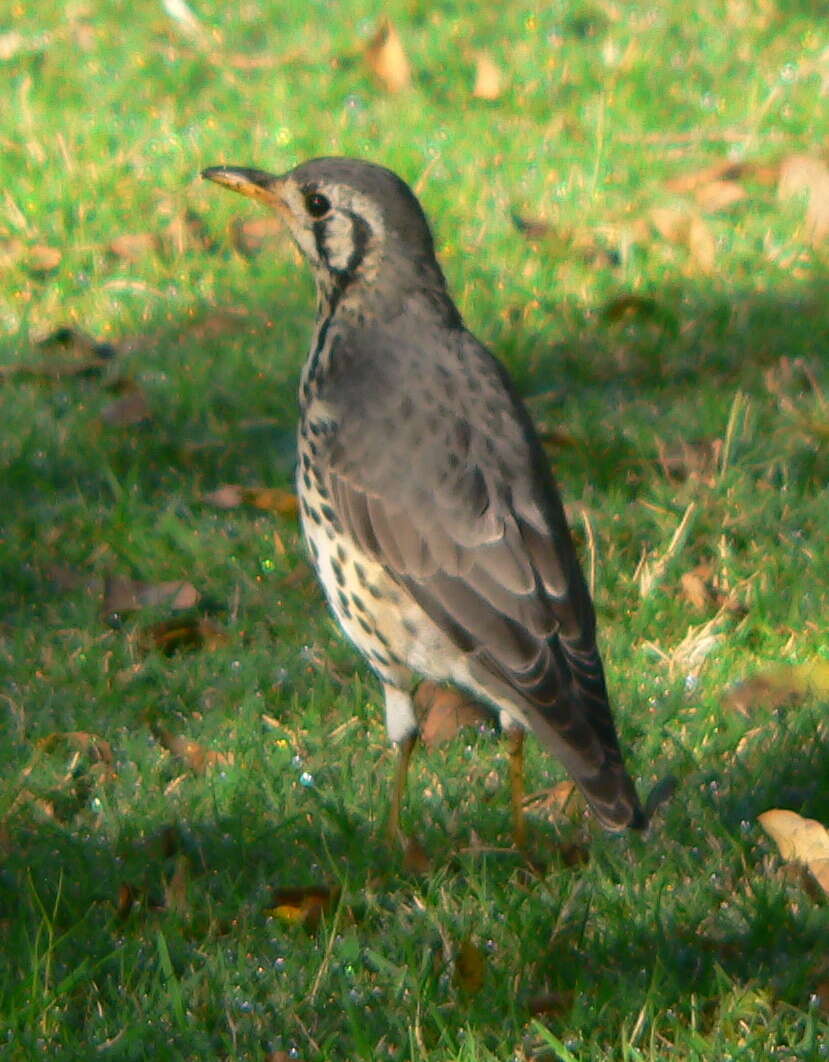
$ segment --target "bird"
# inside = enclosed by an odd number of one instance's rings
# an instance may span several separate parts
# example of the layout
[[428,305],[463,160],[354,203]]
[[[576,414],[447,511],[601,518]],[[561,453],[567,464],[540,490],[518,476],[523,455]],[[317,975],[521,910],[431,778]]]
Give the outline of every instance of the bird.
[[419,733],[412,693],[423,678],[459,687],[493,710],[508,737],[513,839],[520,848],[526,844],[523,778],[524,734],[531,731],[563,765],[604,827],[643,829],[648,823],[620,748],[597,642],[594,606],[576,553],[559,491],[534,425],[505,368],[468,330],[449,292],[425,213],[411,188],[391,170],[369,161],[345,157],[313,158],[280,175],[245,166],[219,165],[204,169],[202,177],[259,201],[276,212],[311,268],[316,284],[316,324],[300,380],[297,478],[301,523],[316,573],[337,621],[378,677],[383,688],[387,734],[399,750],[388,814],[388,836],[402,838],[400,818],[410,760]]

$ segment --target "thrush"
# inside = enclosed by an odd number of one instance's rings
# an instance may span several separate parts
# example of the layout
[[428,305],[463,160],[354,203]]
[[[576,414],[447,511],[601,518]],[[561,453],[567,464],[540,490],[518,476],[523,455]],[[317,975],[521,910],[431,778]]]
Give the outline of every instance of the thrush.
[[407,184],[387,168],[356,159],[330,157],[310,160],[280,176],[241,166],[211,166],[202,176],[274,208],[313,270],[317,292],[317,316],[310,351],[301,376],[298,445],[298,488],[302,527],[319,578],[336,619],[382,682],[388,736],[400,748],[388,824],[398,833],[402,793],[417,732],[412,692],[421,677],[460,686],[491,707],[509,732],[514,837],[523,844],[523,734],[529,730],[562,762],[605,827],[644,827],[645,818],[621,753],[596,640],[595,615],[556,484],[530,417],[502,365],[465,327],[447,289],[424,212]]

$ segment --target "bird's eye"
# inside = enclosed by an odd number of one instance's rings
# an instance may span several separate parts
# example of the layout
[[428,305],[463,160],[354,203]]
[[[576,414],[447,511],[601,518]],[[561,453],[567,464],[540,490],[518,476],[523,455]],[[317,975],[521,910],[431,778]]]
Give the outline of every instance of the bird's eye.
[[326,214],[330,209],[331,205],[329,199],[320,193],[312,192],[306,195],[305,200],[305,206],[309,214],[315,218],[319,218]]

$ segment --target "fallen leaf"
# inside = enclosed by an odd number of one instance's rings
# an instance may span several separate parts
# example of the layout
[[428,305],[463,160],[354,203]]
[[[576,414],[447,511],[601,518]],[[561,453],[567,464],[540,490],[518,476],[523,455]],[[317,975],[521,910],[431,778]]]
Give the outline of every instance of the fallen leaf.
[[578,797],[579,793],[574,783],[570,779],[565,779],[551,787],[528,795],[524,800],[524,807],[537,812],[545,811],[550,815],[557,817],[567,812],[568,807],[573,799]]
[[118,888],[116,907],[116,915],[119,920],[123,921],[128,917],[137,897],[136,891],[132,886],[127,883],[121,883]]
[[547,1015],[553,1017],[561,1017],[571,1012],[574,999],[574,991],[568,991],[558,992],[557,991],[539,993],[531,997],[527,1003],[528,1012],[532,1016]]
[[230,241],[235,250],[246,257],[252,257],[267,247],[279,243],[285,242],[287,238],[284,226],[277,217],[267,215],[245,219],[237,218],[230,225]]
[[722,180],[717,180],[698,186],[694,192],[694,197],[701,210],[707,213],[713,213],[727,209],[747,198],[747,193],[744,187],[736,181]]
[[148,583],[134,580],[121,576],[110,576],[105,580],[102,613],[109,622],[116,622],[121,615],[139,610],[146,607],[166,606],[175,610],[183,610],[196,607],[202,596],[192,583],[182,580],[167,581],[158,583]]
[[341,891],[339,887],[315,886],[293,888],[281,888],[274,890],[267,912],[284,922],[304,925],[310,932],[318,927],[323,914],[335,907],[339,899]]
[[733,182],[745,175],[750,168],[750,164],[731,160],[721,160],[721,161],[694,171],[677,176],[666,181],[665,188],[677,194],[684,194],[695,191],[699,188],[716,182],[720,183]]
[[210,652],[229,644],[229,637],[215,624],[205,617],[184,617],[170,619],[152,625],[142,630],[139,634],[138,640],[139,648],[147,653],[155,648],[167,655],[171,655],[178,650],[193,650],[204,649]]
[[37,274],[45,274],[54,271],[59,265],[62,259],[62,252],[57,248],[42,244],[38,244],[29,248],[27,256],[27,265],[30,271]]
[[382,17],[375,33],[366,46],[365,53],[367,64],[377,79],[389,93],[398,93],[408,88],[411,82],[411,68],[400,37],[395,27],[387,17]]
[[479,52],[476,57],[475,80],[473,90],[473,97],[486,100],[497,100],[503,92],[503,80],[501,72],[488,52]]
[[38,740],[36,747],[44,752],[51,752],[56,747],[64,743],[81,752],[90,754],[93,760],[109,765],[113,764],[113,755],[111,746],[109,742],[92,733],[83,731],[72,731],[68,732],[54,732]]
[[683,598],[697,611],[703,611],[715,601],[709,587],[709,581],[711,573],[710,565],[698,565],[697,567],[682,574],[680,578],[681,593]]
[[687,246],[691,215],[686,207],[663,207],[653,207],[648,215],[651,223],[659,235],[668,242]]
[[158,728],[156,735],[161,745],[169,752],[183,761],[190,770],[197,774],[203,774],[209,767],[233,764],[233,755],[220,752],[206,748],[197,742],[182,735],[175,735],[163,728]]
[[790,155],[781,164],[778,188],[778,198],[783,201],[798,195],[807,196],[806,221],[806,232],[812,246],[817,246],[829,236],[829,165],[822,159],[807,155]]
[[813,994],[817,1002],[818,1008],[821,1014],[825,1016],[829,1016],[829,980],[825,980],[820,982],[815,986]]
[[611,323],[626,322],[632,320],[652,320],[662,318],[662,312],[656,300],[650,297],[645,297],[634,294],[623,294],[612,299],[604,307],[601,312],[602,319]]
[[691,217],[688,231],[687,244],[690,255],[700,272],[708,274],[714,271],[716,263],[717,249],[715,237],[706,223],[700,216],[695,214]]
[[811,661],[797,665],[783,665],[762,671],[735,685],[726,695],[724,703],[747,716],[750,710],[760,708],[772,710],[796,703],[811,695],[821,698],[829,698],[829,660],[817,658]]
[[825,893],[829,894],[829,832],[819,821],[804,818],[792,811],[784,809],[773,809],[758,815],[758,821],[767,834],[774,840],[783,858],[803,864],[808,868]]
[[492,720],[492,713],[468,695],[453,687],[445,687],[428,680],[420,683],[414,699],[416,713],[421,720],[420,729],[421,738],[426,747],[432,749],[452,739],[463,726],[475,725]]
[[298,512],[299,506],[297,495],[290,491],[280,488],[246,488],[244,492],[244,501],[253,507],[265,511],[269,511],[284,515],[294,515]]
[[431,872],[431,861],[422,843],[414,836],[409,836],[406,841],[403,856],[404,866],[407,871],[423,877]]
[[126,393],[105,407],[101,412],[100,417],[101,421],[111,427],[129,427],[148,422],[152,417],[152,413],[143,390],[137,384],[131,384]]
[[549,240],[555,240],[562,248],[569,245],[569,241],[559,234],[553,225],[544,219],[525,216],[513,211],[510,216],[516,228],[526,239],[532,243]]
[[461,943],[455,956],[454,973],[455,983],[460,990],[468,995],[474,995],[480,991],[484,983],[486,966],[484,952],[472,941],[471,937],[466,937]]
[[283,488],[249,487],[232,484],[226,484],[202,496],[203,501],[221,509],[232,509],[244,504],[265,511],[275,512],[282,515],[296,515],[299,506],[296,494]]
[[108,252],[122,260],[130,262],[136,262],[150,254],[155,253],[159,250],[160,244],[158,236],[153,233],[133,233],[116,236],[108,243],[106,248]]

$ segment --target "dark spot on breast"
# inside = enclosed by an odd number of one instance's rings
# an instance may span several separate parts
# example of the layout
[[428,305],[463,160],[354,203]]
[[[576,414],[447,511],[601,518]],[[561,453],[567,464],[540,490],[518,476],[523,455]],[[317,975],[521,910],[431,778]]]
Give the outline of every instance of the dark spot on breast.
[[318,512],[315,508],[311,506],[307,506],[307,516],[318,526],[322,523],[321,519]]
[[331,560],[331,566],[335,576],[336,581],[340,587],[345,586],[345,580],[342,566],[337,559],[332,557]]
[[354,562],[354,570],[358,580],[361,586],[366,586],[366,575],[364,567],[358,562]]
[[303,483],[305,487],[308,491],[312,490],[312,482],[310,477],[307,471],[304,471],[302,477]]
[[382,599],[384,595],[381,591],[376,585],[372,584],[368,584],[367,588],[372,596],[376,599]]
[[326,504],[321,507],[321,511],[324,518],[337,529],[339,529],[339,521],[336,514],[330,505]]
[[377,633],[370,625],[362,616],[358,616],[357,620],[360,626],[366,634],[373,635]]
[[411,635],[414,636],[417,634],[417,628],[415,624],[412,620],[408,619],[404,619],[403,624],[404,629]]
[[370,650],[370,656],[373,661],[381,666],[388,666],[390,661],[384,654],[377,650]]
[[348,598],[344,592],[341,589],[338,593],[338,599],[343,613],[347,618],[351,618],[351,611]]
[[308,540],[309,548],[315,563],[319,561],[319,553],[318,548],[316,544],[313,540]]
[[357,610],[365,613],[367,610],[365,604],[361,598],[356,594],[352,593],[351,598],[352,603],[356,608]]
[[344,546],[340,543],[337,547],[336,553],[337,555],[337,559],[341,564],[346,562],[347,556]]

